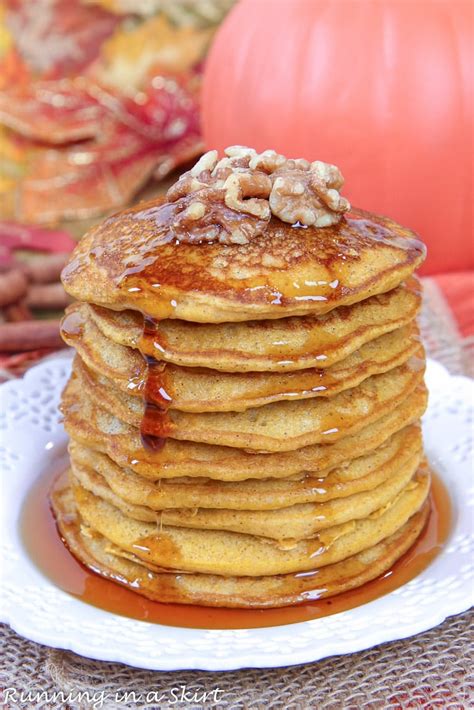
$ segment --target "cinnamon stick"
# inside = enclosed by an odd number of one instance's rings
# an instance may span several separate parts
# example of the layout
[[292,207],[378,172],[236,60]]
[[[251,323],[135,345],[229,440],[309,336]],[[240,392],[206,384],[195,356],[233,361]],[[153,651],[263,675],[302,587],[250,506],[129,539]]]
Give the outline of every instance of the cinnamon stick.
[[25,269],[29,278],[33,283],[40,284],[44,284],[53,283],[59,281],[61,272],[68,259],[69,254],[47,254],[38,257],[26,265]]
[[18,322],[31,320],[33,318],[32,314],[30,310],[23,300],[4,307],[3,311],[6,322]]
[[25,295],[28,287],[28,281],[21,269],[14,269],[4,273],[0,273],[0,307],[6,306],[19,300]]
[[59,330],[60,320],[37,320],[14,323],[0,323],[0,351],[9,352],[20,352],[45,348],[55,348],[64,346]]
[[60,281],[52,284],[36,284],[30,285],[26,295],[26,304],[33,309],[54,309],[56,310],[65,308],[72,300],[66,293]]

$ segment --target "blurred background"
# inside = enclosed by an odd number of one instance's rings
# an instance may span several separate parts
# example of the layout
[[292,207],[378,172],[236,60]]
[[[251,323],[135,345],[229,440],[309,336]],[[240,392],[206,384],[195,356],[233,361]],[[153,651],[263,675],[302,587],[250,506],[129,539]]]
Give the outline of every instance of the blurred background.
[[469,340],[474,336],[474,242],[472,226],[473,10],[472,0],[150,0],[3,0],[0,4],[0,378],[19,375],[33,363],[61,347],[57,323],[68,301],[58,278],[68,254],[85,231],[108,214],[163,192],[204,150],[238,143],[337,164],[346,178],[345,195],[359,207],[387,214],[419,232],[430,249],[424,272],[435,311],[451,312],[453,333]]

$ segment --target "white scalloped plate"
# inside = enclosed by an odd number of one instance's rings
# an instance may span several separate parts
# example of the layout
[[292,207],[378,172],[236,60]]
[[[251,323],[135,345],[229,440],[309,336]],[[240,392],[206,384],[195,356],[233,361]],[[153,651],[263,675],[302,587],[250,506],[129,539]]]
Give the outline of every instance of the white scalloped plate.
[[464,377],[453,377],[438,363],[430,362],[426,372],[431,402],[424,420],[425,439],[429,460],[451,490],[454,513],[454,526],[444,550],[422,574],[398,590],[360,607],[325,618],[278,627],[240,630],[197,630],[158,625],[114,615],[79,601],[56,587],[37,569],[24,550],[19,533],[19,516],[24,499],[33,481],[51,465],[65,445],[66,438],[57,409],[60,392],[69,374],[70,360],[57,357],[31,369],[22,380],[9,381],[0,388],[0,456],[2,475],[3,509],[1,527],[2,569],[0,619],[8,623],[20,634],[39,643],[70,650],[95,659],[123,662],[138,667],[165,670],[189,669],[228,670],[244,667],[274,667],[314,661],[331,655],[355,652],[381,643],[414,635],[436,626],[449,616],[467,610],[474,602],[474,558],[472,448],[474,381]]

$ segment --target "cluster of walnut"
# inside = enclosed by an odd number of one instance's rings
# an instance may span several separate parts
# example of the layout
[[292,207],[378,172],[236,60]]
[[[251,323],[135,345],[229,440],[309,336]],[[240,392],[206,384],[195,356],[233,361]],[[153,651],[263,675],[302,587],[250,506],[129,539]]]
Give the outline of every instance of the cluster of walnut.
[[[311,162],[301,159],[288,159],[272,150],[257,153],[254,149],[241,146],[231,146],[224,151],[225,157],[219,160],[217,150],[210,151],[203,155],[193,168],[182,176],[168,191],[167,198],[171,203],[183,199],[183,209],[177,213],[174,225],[175,233],[191,235],[195,229],[202,241],[218,240],[223,243],[247,243],[251,237],[261,235],[273,215],[284,222],[304,226],[324,227],[337,223],[345,212],[350,210],[350,203],[338,193],[344,182],[342,175],[336,166],[317,161]],[[238,213],[247,219],[235,219]]]

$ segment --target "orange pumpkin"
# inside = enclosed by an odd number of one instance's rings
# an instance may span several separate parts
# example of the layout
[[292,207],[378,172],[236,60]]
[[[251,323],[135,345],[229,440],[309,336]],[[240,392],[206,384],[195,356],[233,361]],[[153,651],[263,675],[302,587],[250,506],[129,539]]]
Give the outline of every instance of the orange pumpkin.
[[221,149],[230,144],[251,145],[261,150],[271,147],[289,156],[323,160],[339,165],[346,180],[345,193],[354,205],[386,214],[415,229],[430,246],[425,274],[473,267],[472,220],[472,0],[241,0],[229,15],[216,36],[207,61],[203,93],[203,127],[207,147]]

